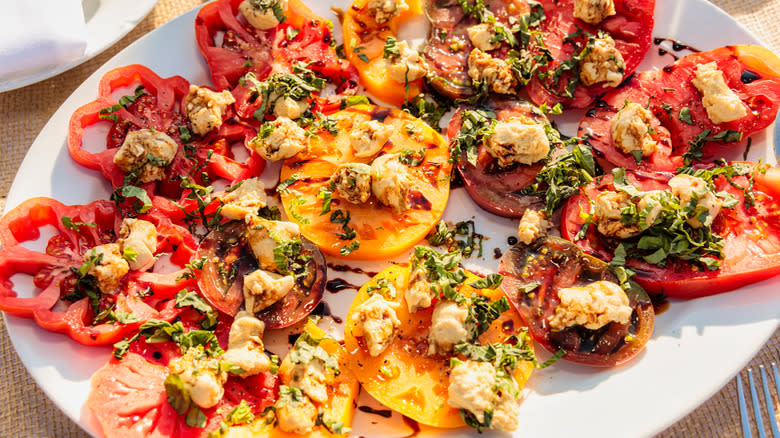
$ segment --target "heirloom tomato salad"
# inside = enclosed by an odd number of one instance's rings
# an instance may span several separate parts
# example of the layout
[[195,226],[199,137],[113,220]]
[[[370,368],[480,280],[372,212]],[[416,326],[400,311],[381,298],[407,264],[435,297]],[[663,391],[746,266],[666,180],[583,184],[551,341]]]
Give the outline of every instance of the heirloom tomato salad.
[[[0,309],[87,346],[111,346],[114,355],[92,378],[86,406],[105,437],[162,437],[349,436],[361,389],[386,408],[425,428],[517,431],[528,377],[560,360],[593,367],[616,367],[635,359],[654,334],[654,303],[664,297],[687,299],[728,292],[780,274],[780,170],[761,162],[726,161],[776,120],[780,98],[780,59],[762,46],[731,46],[685,56],[659,70],[636,71],[651,46],[655,0],[355,0],[336,24],[316,15],[300,0],[215,0],[201,7],[193,24],[197,47],[210,72],[211,84],[195,84],[180,76],[162,77],[143,65],[126,65],[104,74],[92,102],[83,102],[69,120],[66,158],[106,179],[111,194],[85,205],[66,205],[51,198],[30,198],[0,218]],[[480,221],[442,222],[451,192],[462,188],[485,212],[513,220],[518,231],[496,255],[492,272],[470,272],[463,262],[484,252]],[[333,317],[329,332],[320,327],[329,308],[324,292],[350,288],[357,291],[343,321]],[[383,267],[355,285],[327,276],[355,260]],[[584,114],[574,138],[560,133],[554,118],[574,108]],[[401,27],[418,18],[429,22],[430,33],[424,42],[403,40]],[[29,276],[36,292],[20,294],[11,278]],[[270,346],[263,336],[289,335],[289,351]],[[86,147],[89,130],[104,129],[100,148]],[[51,235],[40,252],[27,248],[46,228]],[[343,41],[334,40],[333,26],[343,26]]]

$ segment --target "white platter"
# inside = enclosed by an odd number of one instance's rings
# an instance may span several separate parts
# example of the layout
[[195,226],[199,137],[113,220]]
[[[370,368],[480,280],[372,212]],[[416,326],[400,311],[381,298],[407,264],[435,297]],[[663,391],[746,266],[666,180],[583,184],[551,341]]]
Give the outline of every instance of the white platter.
[[84,54],[76,59],[59,65],[50,65],[18,72],[0,78],[0,92],[9,91],[47,79],[66,71],[96,56],[114,44],[131,31],[155,6],[158,0],[83,0],[82,5],[87,28],[87,46]]
[[[521,409],[521,427],[516,436],[643,437],[659,433],[712,396],[755,355],[780,324],[780,277],[730,293],[686,302],[672,301],[670,309],[657,317],[655,331],[646,349],[631,363],[617,369],[595,369],[562,362],[534,374],[528,386],[529,394]],[[194,42],[193,25],[195,10],[156,30],[128,47],[96,72],[69,97],[42,130],[22,164],[8,196],[7,209],[33,196],[49,196],[71,205],[108,197],[108,185],[99,174],[79,167],[69,157],[66,146],[67,121],[75,108],[95,99],[99,78],[111,68],[132,63],[145,64],[162,76],[181,75],[195,83],[209,83],[208,73]],[[109,359],[110,349],[82,347],[63,336],[41,330],[30,320],[6,316],[7,328],[21,359],[39,385],[64,413],[96,437],[98,429],[83,405],[89,390],[89,376]],[[760,43],[756,37],[706,0],[657,0],[654,36],[672,38],[703,50],[729,44]],[[463,189],[455,189],[444,219],[455,221],[476,218],[478,231],[486,235],[484,258],[468,260],[467,267],[484,272],[495,271],[494,248],[507,249],[507,237],[516,233],[516,223],[484,213],[470,200]],[[411,431],[395,414],[390,420],[358,412],[353,436],[406,435]],[[755,136],[749,159],[765,158],[774,164],[772,128]],[[325,295],[334,314],[343,318],[354,292],[346,291]],[[670,56],[660,57],[654,47],[640,70],[659,67],[671,62]],[[336,21],[326,2],[310,0],[316,12]],[[564,133],[572,134],[576,124],[571,117],[559,121]],[[367,276],[329,272],[359,285]],[[359,264],[369,271],[379,271],[386,263]],[[446,435],[472,435],[472,430],[460,429]],[[343,326],[330,321],[330,329],[337,333]],[[364,394],[359,403],[371,403]]]

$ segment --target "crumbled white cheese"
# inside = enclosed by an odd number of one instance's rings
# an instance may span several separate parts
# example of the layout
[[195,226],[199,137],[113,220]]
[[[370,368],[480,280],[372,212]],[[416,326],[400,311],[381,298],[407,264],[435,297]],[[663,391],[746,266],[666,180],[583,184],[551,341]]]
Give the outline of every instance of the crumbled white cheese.
[[361,304],[356,310],[353,318],[364,339],[370,355],[375,357],[380,355],[392,342],[401,323],[397,318],[395,310],[398,306],[398,303],[385,300],[380,294],[376,294]]
[[657,145],[656,141],[651,137],[651,122],[652,115],[649,111],[638,104],[629,102],[616,114],[612,120],[611,132],[614,143],[617,149],[627,154],[631,154],[634,151],[641,151],[643,156],[650,156],[655,152]]
[[501,94],[512,94],[517,83],[509,64],[502,59],[494,58],[489,54],[476,48],[471,51],[467,61],[468,65],[468,75],[474,82],[485,83],[493,92]]
[[262,30],[270,29],[276,27],[280,22],[273,10],[276,8],[285,15],[288,8],[288,0],[244,0],[239,5],[239,11],[252,27]]
[[507,432],[513,432],[517,429],[519,424],[520,406],[519,400],[507,393],[502,393],[497,402],[491,421],[490,428],[496,430]]
[[453,368],[449,376],[448,397],[448,405],[458,409],[464,409],[472,413],[480,423],[484,422],[485,411],[492,410],[495,402],[496,395],[493,389],[496,382],[496,371],[492,363],[466,360]]
[[558,295],[560,303],[555,310],[555,314],[549,318],[550,327],[554,330],[561,330],[567,327],[579,325],[591,330],[596,330],[612,322],[616,322],[620,324],[627,324],[630,320],[633,310],[629,305],[629,300],[623,289],[618,284],[608,281],[597,281],[586,286],[565,288],[559,290]]
[[276,161],[290,158],[302,151],[308,146],[309,139],[306,135],[306,131],[289,118],[285,117],[280,117],[270,123],[271,128],[270,133],[263,131],[256,137],[249,142],[250,147],[264,158],[271,161]]
[[[113,158],[114,164],[125,173],[137,172],[137,181],[142,184],[157,180],[163,180],[165,176],[165,168],[173,159],[178,149],[176,142],[168,135],[160,131],[148,129],[142,129],[128,132],[121,146]],[[154,162],[149,160],[149,154],[155,158]]]
[[256,178],[251,178],[242,181],[236,189],[221,196],[222,205],[221,214],[224,218],[234,220],[243,220],[250,215],[256,215],[258,211],[267,205],[265,189],[264,184]]
[[467,32],[470,40],[477,49],[487,52],[498,48],[502,45],[500,41],[491,41],[495,38],[496,34],[494,25],[489,23],[482,23],[480,24],[474,25],[467,28]]
[[229,105],[235,103],[235,99],[231,93],[227,90],[220,92],[216,92],[204,87],[198,87],[194,85],[190,85],[189,92],[185,100],[185,108],[195,134],[204,135],[213,130],[221,127]]
[[367,9],[368,15],[373,16],[377,24],[383,24],[388,22],[395,16],[409,9],[409,7],[404,0],[371,0],[368,2]]
[[295,286],[295,278],[291,275],[287,275],[283,276],[276,273],[258,269],[244,276],[243,293],[246,308],[254,313],[259,312],[284,298]]
[[388,140],[393,130],[392,126],[386,125],[376,120],[368,120],[361,122],[354,126],[350,134],[350,143],[356,157],[371,157],[377,154],[382,148]]
[[455,345],[461,342],[467,342],[470,337],[470,332],[466,326],[466,322],[469,312],[467,306],[460,306],[455,302],[447,300],[440,300],[434,308],[432,316],[429,334],[429,347],[428,354],[430,355],[451,353]]
[[273,112],[276,117],[281,118],[288,118],[292,120],[299,119],[308,108],[310,103],[305,99],[299,100],[295,100],[288,96],[284,96],[280,97],[273,93],[272,92],[268,99],[274,103]]
[[498,164],[503,167],[507,167],[513,164],[521,164],[528,165],[533,164],[545,158],[550,151],[550,143],[543,126],[535,123],[529,124],[520,119],[512,119],[505,121],[498,121],[494,128],[494,132],[485,140],[484,144],[488,153],[498,160]]
[[525,210],[525,211],[518,225],[518,236],[520,241],[527,245],[529,245],[538,238],[546,233],[549,226],[545,213],[529,208]]
[[238,366],[244,370],[238,377],[244,378],[252,376],[268,371],[270,367],[270,360],[265,353],[262,338],[265,328],[264,322],[256,318],[252,313],[242,310],[235,316],[230,328],[228,349],[222,356],[223,360]]
[[155,226],[151,222],[139,219],[125,218],[120,226],[118,243],[120,244],[123,257],[129,262],[129,268],[135,270],[147,268],[157,260],[154,254],[157,249],[157,231]]
[[415,269],[410,272],[408,284],[404,292],[404,296],[409,313],[414,313],[421,309],[427,308],[431,306],[433,300],[436,296],[435,292],[432,290],[430,282],[426,278],[424,271],[420,269]]
[[121,280],[129,271],[129,265],[122,255],[119,244],[115,243],[109,243],[94,247],[89,254],[89,257],[99,258],[101,260],[93,264],[89,269],[87,273],[95,278],[97,286],[103,293],[110,294],[114,294],[119,286]]
[[679,201],[684,208],[693,203],[697,208],[704,208],[700,214],[688,219],[688,224],[695,228],[710,227],[722,208],[723,201],[710,190],[708,184],[701,178],[683,174],[671,178],[668,183],[671,189],[672,194],[681,200]]
[[601,84],[611,87],[617,87],[623,80],[625,69],[625,64],[621,53],[617,49],[614,41],[609,35],[602,38],[596,38],[589,53],[587,53],[580,63],[580,79],[585,86],[591,86],[597,84]]
[[291,222],[266,220],[257,216],[246,216],[247,228],[247,239],[261,269],[277,272],[279,271],[274,258],[274,249],[281,244],[294,239],[300,239],[300,230],[297,224]]
[[328,370],[321,361],[317,359],[313,359],[307,363],[296,364],[291,371],[291,379],[289,386],[298,388],[316,403],[321,404],[325,403],[328,399],[328,386],[333,385],[333,373]]
[[695,87],[702,93],[702,102],[711,121],[716,124],[734,121],[747,116],[747,109],[740,98],[728,85],[725,81],[723,72],[717,68],[715,61],[707,64],[699,65],[696,71],[696,75],[692,82]]
[[385,59],[385,63],[388,74],[394,81],[403,84],[417,80],[425,76],[428,69],[426,62],[418,52],[410,48],[406,41],[401,41],[396,44],[400,54]]
[[303,435],[308,435],[316,425],[319,410],[305,394],[300,400],[295,401],[290,397],[280,398],[275,407],[276,417],[278,427],[285,432]]
[[219,368],[216,359],[207,357],[200,348],[190,348],[182,357],[171,360],[168,366],[170,372],[178,374],[182,381],[185,390],[195,404],[202,408],[210,408],[218,404],[224,394],[224,384],[227,379],[227,372],[217,372]]
[[606,236],[624,239],[636,236],[641,232],[638,226],[633,224],[626,224],[621,221],[622,214],[621,209],[633,206],[630,196],[623,192],[618,192],[606,191],[599,194],[595,200],[593,218],[599,232]]
[[574,7],[574,17],[593,25],[596,25],[605,19],[616,14],[614,0],[575,0]]
[[667,192],[659,190],[652,190],[654,191],[645,192],[637,203],[637,212],[640,213],[647,210],[643,224],[640,223],[640,227],[645,229],[652,226],[658,218],[663,210],[662,200],[666,195]]
[[397,214],[401,214],[410,208],[408,197],[410,186],[408,168],[398,160],[399,154],[386,154],[374,160],[371,165],[371,184],[372,192],[380,203],[389,207]]
[[335,188],[336,194],[342,199],[355,204],[365,203],[371,197],[371,166],[361,163],[343,163],[338,166],[331,178],[331,183]]

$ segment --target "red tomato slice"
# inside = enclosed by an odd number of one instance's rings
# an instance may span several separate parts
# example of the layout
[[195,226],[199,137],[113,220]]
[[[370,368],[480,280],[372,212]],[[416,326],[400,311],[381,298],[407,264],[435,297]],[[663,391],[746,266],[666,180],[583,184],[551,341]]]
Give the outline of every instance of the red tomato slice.
[[[246,227],[243,222],[233,222],[223,227],[222,231],[213,231],[202,241],[195,258],[207,257],[207,260],[198,274],[198,284],[202,294],[214,307],[231,316],[238,312],[243,302],[243,277],[259,268],[244,236]],[[264,321],[267,328],[282,328],[297,323],[310,314],[322,299],[327,273],[325,260],[318,248],[303,237],[302,253],[311,256],[307,275],[298,279],[295,287],[280,301],[256,314],[256,317]]]
[[[780,214],[777,209],[780,181],[776,177],[778,169],[768,168],[765,173],[758,171],[754,172],[755,184],[752,191],[755,198],[754,205],[746,207],[744,191],[733,187],[722,175],[715,180],[716,190],[728,191],[740,202],[731,209],[723,209],[713,222],[712,231],[725,239],[721,269],[714,271],[706,271],[681,260],[668,260],[665,268],[632,259],[627,260],[627,265],[637,272],[632,278],[650,293],[662,293],[673,298],[691,299],[730,291],[780,274]],[[614,190],[612,175],[606,175],[601,180],[581,189],[581,194],[569,199],[562,212],[561,232],[563,237],[574,241],[592,208],[590,202],[603,191]],[[574,242],[587,253],[609,262],[612,258],[612,252],[619,242],[606,238],[596,231],[594,227],[589,227],[584,239]],[[627,171],[626,178],[635,186],[644,191],[668,189],[667,181],[671,178],[672,174],[652,174],[636,171]],[[746,188],[749,184],[747,175],[731,178],[737,184]]]
[[[541,209],[544,205],[544,200],[539,196],[521,194],[521,190],[535,182],[536,176],[544,166],[544,161],[531,165],[515,165],[505,168],[500,167],[495,159],[480,145],[478,151],[478,158],[476,167],[467,161],[465,150],[456,164],[469,194],[478,205],[489,212],[506,217],[521,217],[527,208]],[[487,107],[496,113],[497,120],[506,120],[517,117],[527,118],[542,124],[550,124],[546,117],[534,112],[531,104],[521,100],[494,100],[488,103]],[[451,140],[460,132],[463,111],[471,108],[461,108],[453,116],[448,126],[448,136]]]
[[[644,347],[652,334],[654,323],[654,313],[651,299],[637,286],[625,292],[634,311],[629,323],[623,325],[613,321],[596,331],[577,325],[557,331],[551,329],[549,320],[560,303],[558,291],[563,288],[581,286],[600,280],[617,282],[606,263],[582,253],[575,245],[562,239],[550,237],[541,239],[529,246],[519,244],[511,248],[502,258],[498,270],[504,277],[501,288],[527,325],[534,339],[551,352],[564,351],[566,360],[596,366],[613,366],[623,364],[638,354]],[[540,282],[539,286],[527,293],[522,288],[532,282]]]
[[[84,345],[105,345],[114,343],[131,334],[148,319],[172,320],[181,312],[169,298],[192,282],[176,282],[173,277],[179,273],[165,275],[133,271],[122,280],[121,292],[114,295],[101,294],[99,303],[101,310],[115,306],[116,310],[133,314],[138,321],[126,324],[112,323],[94,323],[95,313],[87,297],[69,301],[64,298],[74,290],[75,276],[70,268],[79,268],[84,260],[84,254],[94,246],[114,241],[122,218],[113,204],[106,201],[98,201],[82,206],[67,206],[48,198],[33,198],[13,209],[0,220],[0,309],[13,315],[34,319],[43,329],[66,334]],[[158,252],[170,250],[170,242],[178,242],[182,256],[187,254],[187,245],[193,246],[192,238],[186,231],[168,224],[163,219],[148,217],[160,225]],[[18,296],[11,278],[17,274],[32,275],[34,286],[41,290],[32,297],[26,298]],[[46,225],[56,227],[56,234],[50,238],[43,253],[27,249],[19,244],[40,238],[40,228]],[[74,223],[95,224],[77,226],[77,230],[66,227],[61,220],[69,216]],[[65,311],[54,310],[60,301],[69,305]],[[151,287],[153,294],[142,297],[137,293]]]
[[86,404],[97,420],[106,436],[122,438],[144,438],[153,437],[176,438],[205,437],[211,432],[218,429],[221,421],[242,400],[246,400],[256,415],[275,401],[278,390],[278,379],[269,373],[265,373],[245,379],[231,377],[225,385],[225,397],[216,407],[202,410],[208,419],[205,428],[190,428],[185,423],[184,417],[177,414],[167,401],[164,382],[168,375],[168,367],[148,362],[140,354],[128,353],[121,362],[112,358],[106,365],[95,373],[91,380],[91,389]]
[[[709,137],[730,130],[742,132],[742,141],[726,143],[707,141],[702,144],[702,161],[708,162],[719,158],[727,151],[745,143],[750,135],[767,127],[775,120],[780,104],[780,59],[767,50],[757,46],[730,46],[707,52],[692,54],[663,69],[641,73],[619,89],[609,93],[594,108],[590,109],[580,124],[578,136],[587,136],[594,150],[600,153],[599,162],[607,170],[616,167],[645,170],[672,171],[683,164],[682,155],[690,151],[692,142],[705,130],[710,130]],[[652,135],[660,143],[657,151],[637,164],[633,156],[624,153],[616,148],[611,137],[611,120],[627,100],[648,107],[654,115],[653,128],[658,134]],[[702,95],[691,83],[698,65],[716,62],[719,70],[723,71],[726,82],[750,109],[745,117],[728,123],[713,124],[701,102]],[[684,107],[688,109],[693,125],[680,120],[680,114]]]
[[[600,31],[606,32],[614,39],[616,47],[624,59],[624,78],[628,78],[638,67],[650,47],[654,18],[655,0],[615,0],[616,15],[607,18],[595,27],[574,17],[574,0],[540,0],[546,16],[539,29],[546,47],[554,60],[539,71],[552,73],[562,62],[569,60],[584,47],[587,40],[585,33],[595,35]],[[551,107],[559,102],[568,108],[585,108],[595,101],[597,97],[612,88],[597,84],[589,87],[579,84],[573,93],[574,98],[562,97],[565,86],[578,74],[579,70],[564,72],[556,86],[551,73],[544,81],[536,77],[528,84],[527,90],[533,102],[538,105],[547,104]],[[568,36],[576,34],[578,30],[582,31],[579,36],[568,39],[575,43],[564,42]]]

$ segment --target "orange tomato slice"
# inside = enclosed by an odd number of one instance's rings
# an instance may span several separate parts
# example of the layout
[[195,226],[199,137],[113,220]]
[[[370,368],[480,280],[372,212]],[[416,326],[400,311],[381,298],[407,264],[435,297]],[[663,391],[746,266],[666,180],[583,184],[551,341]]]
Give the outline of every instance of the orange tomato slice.
[[[348,367],[345,349],[334,339],[325,337],[325,332],[309,320],[304,329],[312,338],[319,339],[324,338],[319,344],[325,351],[336,358],[339,364],[339,374],[334,381],[329,392],[329,399],[322,407],[324,417],[343,424],[344,429],[351,426],[356,404],[355,401],[359,392],[359,383]],[[250,425],[230,428],[224,438],[250,438],[259,436],[273,438],[293,438],[302,436],[297,434],[284,432],[278,427],[274,426],[273,418],[261,417]],[[282,362],[279,369],[279,374],[282,385],[289,385],[291,378],[291,372],[294,365],[288,354]],[[308,436],[313,438],[340,437],[347,435],[332,433],[322,425],[317,425]]]
[[[394,265],[382,271],[361,288],[350,307],[345,326],[345,348],[347,352],[348,365],[365,390],[383,404],[422,424],[442,428],[452,428],[464,426],[458,410],[448,406],[449,358],[427,355],[429,330],[433,307],[410,314],[401,292],[407,288],[409,268],[399,265]],[[352,316],[363,302],[371,298],[366,289],[377,284],[382,278],[394,285],[397,291],[395,301],[402,304],[395,310],[401,325],[393,343],[378,357],[370,356],[359,338],[352,334],[356,329]],[[481,344],[501,342],[523,326],[515,311],[510,309],[502,314],[478,339]],[[460,291],[467,296],[477,293],[488,297],[491,301],[500,299],[503,295],[500,289],[475,289],[467,285],[480,277],[467,272],[468,277]],[[520,389],[524,386],[534,368],[532,362],[522,362],[516,367],[514,375]]]
[[[448,144],[441,136],[422,121],[400,110],[368,105],[358,105],[331,115],[337,122],[338,133],[334,136],[324,129],[311,139],[308,149],[285,161],[281,170],[280,181],[296,180],[282,191],[281,198],[288,217],[299,225],[302,234],[329,255],[339,256],[341,248],[349,244],[350,240],[341,240],[338,234],[343,232],[342,224],[330,222],[331,213],[337,210],[348,212],[351,219],[348,225],[355,230],[361,247],[345,257],[365,260],[386,259],[402,253],[423,239],[440,218],[445,208],[449,193],[449,176],[451,172]],[[391,136],[378,155],[396,153],[406,150],[418,151],[425,150],[424,160],[418,165],[408,167],[411,183],[409,197],[412,208],[401,214],[395,214],[390,208],[378,203],[374,197],[362,204],[352,204],[333,194],[330,212],[323,214],[323,199],[318,198],[319,189],[328,186],[330,178],[339,164],[348,162],[369,163],[376,157],[354,157],[350,142],[350,133],[354,125],[373,119],[393,127]]]
[[403,105],[406,97],[410,100],[422,92],[423,78],[410,82],[408,93],[403,85],[390,78],[386,70],[383,56],[385,42],[388,36],[396,37],[399,28],[402,23],[410,18],[422,14],[422,0],[403,0],[409,8],[395,16],[385,23],[377,24],[373,16],[368,14],[368,4],[371,0],[355,0],[352,5],[345,13],[343,21],[344,52],[348,60],[358,69],[361,83],[369,92],[386,103],[397,106]]

